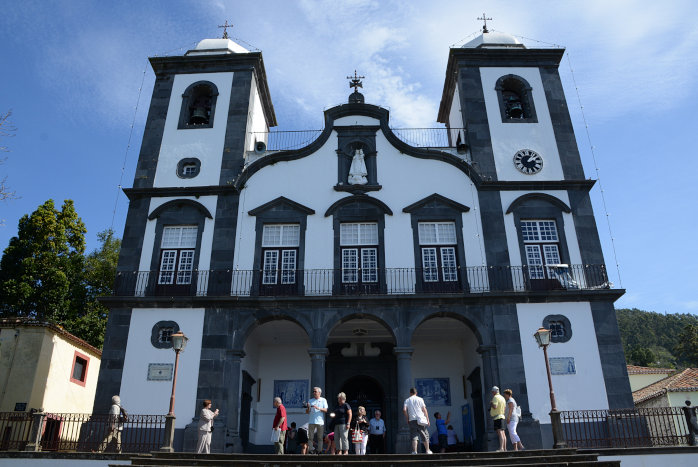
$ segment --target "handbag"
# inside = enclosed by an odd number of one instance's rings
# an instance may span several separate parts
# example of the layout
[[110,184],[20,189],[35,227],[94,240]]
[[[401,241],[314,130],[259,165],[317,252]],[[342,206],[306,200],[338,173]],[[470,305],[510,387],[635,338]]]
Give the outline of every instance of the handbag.
[[273,443],[279,442],[281,430],[273,429],[272,428],[271,441]]
[[356,428],[350,430],[350,434],[352,442],[353,443],[362,443],[363,441],[363,435],[360,429],[359,428],[359,423],[357,420],[356,424]]

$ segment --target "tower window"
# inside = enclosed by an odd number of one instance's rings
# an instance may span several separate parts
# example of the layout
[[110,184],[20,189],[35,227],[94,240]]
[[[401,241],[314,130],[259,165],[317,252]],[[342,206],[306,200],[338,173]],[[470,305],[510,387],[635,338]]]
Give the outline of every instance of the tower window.
[[551,331],[551,342],[560,343],[568,342],[572,336],[572,330],[570,321],[565,315],[548,315],[543,319],[542,326]]
[[177,175],[181,178],[193,178],[197,176],[200,171],[201,161],[197,158],[186,158],[179,161],[177,167]]
[[158,321],[153,327],[151,331],[151,343],[155,348],[164,349],[172,348],[171,337],[172,335],[180,330],[178,323],[171,321]]
[[530,85],[521,77],[514,75],[506,75],[499,79],[495,87],[498,97],[502,119],[503,123],[514,123],[518,122],[531,123],[536,123],[537,119]]
[[193,84],[189,86],[182,96],[182,105],[178,129],[207,128],[211,128],[213,124],[215,110],[215,106],[218,94],[216,86],[212,82],[202,81]]

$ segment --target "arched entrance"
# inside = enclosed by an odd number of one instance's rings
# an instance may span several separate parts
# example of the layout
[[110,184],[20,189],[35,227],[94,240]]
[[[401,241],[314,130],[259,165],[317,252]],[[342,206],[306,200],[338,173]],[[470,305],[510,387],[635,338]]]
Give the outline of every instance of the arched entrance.
[[326,359],[326,388],[325,395],[331,410],[337,405],[337,393],[344,392],[353,411],[361,405],[366,408],[368,417],[372,417],[375,410],[380,409],[386,425],[386,452],[392,452],[398,428],[397,395],[397,362],[393,353],[394,341],[391,332],[378,322],[365,319],[353,319],[337,325],[330,333],[327,346],[329,353]]

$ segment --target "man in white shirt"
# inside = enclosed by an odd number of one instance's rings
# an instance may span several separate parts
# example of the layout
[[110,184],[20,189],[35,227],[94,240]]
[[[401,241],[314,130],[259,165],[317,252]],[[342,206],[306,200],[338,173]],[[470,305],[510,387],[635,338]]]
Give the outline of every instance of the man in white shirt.
[[385,425],[384,420],[381,419],[381,410],[374,410],[374,417],[369,422],[369,445],[371,454],[385,454]]
[[325,398],[321,397],[322,391],[319,387],[313,387],[313,398],[306,403],[306,411],[309,415],[308,432],[308,443],[309,451],[313,453],[313,444],[315,435],[317,432],[317,452],[323,453],[323,445],[325,422],[325,414],[328,410],[328,404]]
[[433,453],[429,448],[429,436],[427,428],[430,424],[427,410],[424,402],[422,398],[417,396],[417,390],[413,386],[410,390],[411,396],[404,402],[403,411],[410,429],[410,436],[412,440],[412,454],[417,454],[418,442],[420,437],[428,455]]

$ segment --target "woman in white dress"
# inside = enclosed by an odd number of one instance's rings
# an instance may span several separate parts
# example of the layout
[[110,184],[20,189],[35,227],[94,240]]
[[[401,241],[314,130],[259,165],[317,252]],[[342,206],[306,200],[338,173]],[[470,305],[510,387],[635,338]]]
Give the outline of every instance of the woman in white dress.
[[525,449],[516,431],[520,415],[520,411],[515,400],[512,396],[512,389],[507,389],[503,391],[503,395],[506,401],[506,405],[505,418],[510,437],[510,439],[515,451],[521,450]]

